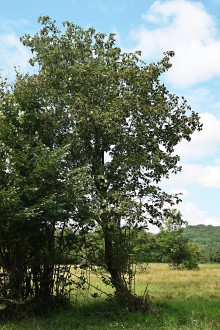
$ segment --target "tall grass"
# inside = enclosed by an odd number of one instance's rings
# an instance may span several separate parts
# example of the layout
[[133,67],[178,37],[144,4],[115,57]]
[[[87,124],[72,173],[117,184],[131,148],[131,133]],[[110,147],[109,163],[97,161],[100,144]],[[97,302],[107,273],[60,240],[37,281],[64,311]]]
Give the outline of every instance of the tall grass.
[[[116,303],[104,300],[104,297],[99,297],[95,299],[89,298],[75,302],[75,295],[71,306],[66,310],[46,317],[36,318],[31,318],[20,321],[12,321],[0,324],[0,330],[35,330],[39,329],[46,330],[70,330],[74,329],[83,330],[97,330],[126,329],[130,330],[159,329],[169,330],[176,329],[190,329],[194,330],[213,329],[220,329],[220,265],[201,265],[199,271],[184,271],[170,270],[167,265],[159,264],[151,264],[145,273],[141,272],[137,274],[136,285],[136,289],[137,293],[142,294],[148,284],[148,292],[152,300],[152,306],[150,311],[145,313],[129,313],[125,310],[121,309]],[[95,277],[91,278],[93,284],[101,286],[102,284]]]

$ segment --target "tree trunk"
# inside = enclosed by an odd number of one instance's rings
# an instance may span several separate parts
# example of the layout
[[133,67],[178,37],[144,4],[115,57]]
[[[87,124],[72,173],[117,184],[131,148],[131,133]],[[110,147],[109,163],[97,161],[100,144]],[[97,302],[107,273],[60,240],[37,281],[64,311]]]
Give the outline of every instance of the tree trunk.
[[[114,234],[111,229],[105,227],[104,231],[105,249],[105,257],[106,265],[111,277],[111,282],[115,289],[115,297],[119,304],[130,311],[135,311],[146,310],[149,306],[149,301],[144,301],[144,297],[141,297],[134,294],[129,289],[126,282],[124,278],[124,274],[121,269],[121,264],[122,260],[118,260],[115,255],[114,240],[113,241]],[[119,245],[117,248],[120,249]]]

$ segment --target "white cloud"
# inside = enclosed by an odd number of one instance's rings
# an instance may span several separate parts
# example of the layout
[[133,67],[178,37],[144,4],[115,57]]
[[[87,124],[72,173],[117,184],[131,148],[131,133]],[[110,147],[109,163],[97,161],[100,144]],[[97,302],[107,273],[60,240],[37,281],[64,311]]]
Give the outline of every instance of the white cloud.
[[215,84],[210,84],[205,87],[194,88],[190,88],[186,90],[184,90],[184,95],[186,99],[189,103],[193,110],[200,113],[206,113],[208,108],[210,113],[215,113],[216,115],[220,114],[220,110],[219,89],[219,85],[215,86]]
[[[188,201],[180,204],[178,204],[176,208],[180,211],[183,217],[183,220],[188,222],[189,225],[197,225],[201,224],[206,225],[220,226],[220,217],[212,216],[207,212],[202,209],[201,207],[194,203],[190,201]],[[159,231],[157,227],[152,225],[149,225],[149,231],[153,233],[158,233],[158,230]]]
[[200,159],[207,156],[211,155],[215,155],[215,154],[220,148],[220,121],[213,115],[209,113],[203,113],[199,116],[201,116],[201,121],[203,124],[203,130],[199,132],[195,132],[192,136],[192,138],[190,142],[184,140],[175,149],[176,153],[180,155],[181,159],[184,161],[191,159]]
[[212,16],[207,13],[204,7],[200,2],[196,2],[185,0],[174,0],[170,1],[157,1],[151,6],[149,10],[144,16],[148,23],[151,23],[151,29],[143,26],[139,29],[132,31],[132,36],[137,42],[137,49],[142,50],[144,57],[148,58],[161,57],[163,52],[169,50],[174,50],[176,55],[172,61],[173,67],[167,74],[167,79],[176,86],[185,86],[209,79],[220,74],[220,41],[217,37],[217,30],[215,22]]
[[163,180],[162,185],[164,189],[172,192],[172,190],[183,192],[184,197],[190,194],[182,190],[186,189],[190,191],[190,185],[196,185],[199,187],[211,188],[215,189],[220,189],[220,161],[219,157],[220,147],[220,121],[213,115],[209,113],[203,113],[201,116],[201,120],[203,124],[203,129],[201,132],[197,132],[193,134],[191,142],[183,141],[176,147],[175,152],[179,155],[181,159],[182,171],[176,175],[172,174],[168,180]]
[[190,195],[190,191],[183,186],[179,186],[175,185],[175,188],[173,185],[173,188],[169,189],[169,193],[174,194],[180,194],[184,195],[184,197],[188,196]]
[[178,208],[181,212],[183,216],[183,219],[188,222],[189,225],[196,225],[200,224],[207,225],[220,226],[220,217],[214,217],[210,216],[207,212],[203,211],[199,206],[194,203],[190,202],[185,202],[187,203],[182,203]]
[[220,166],[206,166],[191,164],[187,164],[189,165],[185,165],[182,177],[182,183],[185,182],[185,184],[192,184],[194,183],[207,188],[213,188],[220,189]]
[[162,187],[166,190],[168,189],[170,193],[181,192],[184,196],[184,197],[189,195],[190,193],[189,187],[196,184],[197,186],[209,188],[220,189],[220,166],[205,166],[194,164],[183,164],[183,168],[181,172],[176,175],[171,175],[169,179],[162,180]]
[[19,39],[16,35],[15,33],[10,33],[8,34],[4,34],[0,35],[0,63],[1,75],[8,77],[13,77],[14,73],[14,66],[18,67],[26,72],[29,66],[28,63],[29,57],[30,59],[30,54],[28,50],[22,45]]
[[198,179],[198,183],[203,186],[209,188],[215,188],[220,189],[220,166],[207,166],[201,170],[201,174],[199,178]]

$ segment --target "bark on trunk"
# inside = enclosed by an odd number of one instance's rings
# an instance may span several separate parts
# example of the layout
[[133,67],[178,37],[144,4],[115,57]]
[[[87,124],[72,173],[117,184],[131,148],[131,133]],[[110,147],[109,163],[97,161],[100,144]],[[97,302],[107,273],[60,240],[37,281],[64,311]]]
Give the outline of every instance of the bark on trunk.
[[105,259],[107,267],[111,277],[111,282],[115,289],[115,297],[119,304],[130,311],[137,311],[144,310],[148,309],[149,305],[143,298],[132,293],[128,288],[126,283],[124,279],[124,274],[121,273],[121,269],[120,260],[116,260],[114,252],[112,233],[110,229],[104,229],[105,249]]

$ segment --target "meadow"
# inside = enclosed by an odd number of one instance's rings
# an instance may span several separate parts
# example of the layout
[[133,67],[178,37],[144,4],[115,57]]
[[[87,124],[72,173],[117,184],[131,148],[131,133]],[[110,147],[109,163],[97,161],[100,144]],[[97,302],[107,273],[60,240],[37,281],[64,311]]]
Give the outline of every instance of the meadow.
[[[78,297],[78,302],[73,295],[71,305],[64,311],[42,317],[36,317],[24,319],[20,321],[9,321],[0,323],[0,330],[71,330],[75,329],[82,330],[118,330],[126,329],[130,330],[155,329],[165,329],[169,330],[176,329],[184,330],[189,329],[195,330],[212,329],[220,329],[220,264],[208,264],[200,265],[200,269],[195,271],[179,270],[172,270],[165,264],[151,264],[143,271],[139,271],[136,277],[136,292],[142,295],[147,286],[148,293],[152,301],[151,307],[149,311],[140,313],[131,313],[122,309],[114,302],[105,300],[104,297],[82,299]],[[101,284],[95,277],[91,277],[92,282],[95,286]]]

